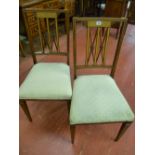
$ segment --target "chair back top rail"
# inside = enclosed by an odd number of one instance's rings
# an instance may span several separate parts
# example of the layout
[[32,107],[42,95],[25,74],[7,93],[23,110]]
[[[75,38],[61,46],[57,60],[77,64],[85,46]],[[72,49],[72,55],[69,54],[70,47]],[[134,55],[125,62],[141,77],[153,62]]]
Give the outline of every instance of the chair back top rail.
[[[126,30],[127,26],[127,18],[124,17],[120,18],[95,17],[74,17],[73,20],[73,40],[74,60],[74,77],[78,76],[77,75],[77,70],[80,69],[100,68],[106,68],[111,69],[111,72],[110,74],[113,78],[115,72],[121,48],[121,47]],[[76,35],[77,24],[80,22],[84,22],[86,26],[86,43],[85,60],[85,64],[81,65],[78,65],[77,60],[77,33]],[[110,32],[110,30],[113,24],[117,24],[116,23],[120,24],[121,29],[120,31],[120,35],[119,35],[116,47],[113,61],[111,65],[107,65],[105,59],[106,61],[107,48],[107,44],[109,40]],[[101,61],[99,59],[100,57]]]

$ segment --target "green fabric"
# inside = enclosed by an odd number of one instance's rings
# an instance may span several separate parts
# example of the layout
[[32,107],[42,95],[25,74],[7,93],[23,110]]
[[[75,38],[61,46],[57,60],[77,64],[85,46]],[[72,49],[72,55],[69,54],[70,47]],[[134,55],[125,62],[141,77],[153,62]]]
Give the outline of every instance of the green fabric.
[[71,83],[70,76],[70,72],[69,67],[67,64],[59,63],[39,63],[35,65],[34,65],[25,80],[22,84],[19,91],[19,98],[22,99],[49,99],[58,100],[71,99],[72,93]]
[[117,122],[122,122],[126,121],[129,122],[134,120],[134,115],[129,106],[126,100],[120,91],[115,82],[109,75],[87,75],[85,76],[80,76],[74,81],[73,94],[71,103],[70,118],[70,124],[75,124],[96,123]]

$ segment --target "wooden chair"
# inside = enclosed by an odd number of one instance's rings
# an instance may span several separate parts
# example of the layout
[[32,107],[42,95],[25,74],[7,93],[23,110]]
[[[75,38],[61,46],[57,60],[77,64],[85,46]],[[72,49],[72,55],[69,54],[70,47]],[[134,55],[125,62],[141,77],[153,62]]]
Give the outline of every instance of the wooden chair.
[[[74,79],[73,93],[71,103],[70,115],[70,119],[71,139],[73,144],[74,140],[75,129],[76,125],[87,124],[117,123],[122,123],[121,128],[115,140],[117,141],[134,120],[134,115],[128,104],[126,100],[119,89],[114,79],[114,76],[119,55],[127,24],[127,18],[104,18],[75,17],[73,20],[73,32],[74,64],[74,75],[75,81]],[[121,26],[121,32],[117,42],[116,43],[116,47],[114,51],[114,58],[111,65],[106,62],[107,54],[106,47],[109,40],[109,35],[112,25],[120,22]],[[82,37],[83,41],[86,45],[85,59],[82,59],[82,55],[80,58],[80,61],[85,61],[84,64],[77,62],[77,56],[79,52],[77,49],[77,36],[78,34],[76,29],[79,22],[85,22],[86,28],[86,42],[84,41],[84,37]],[[95,69],[93,68],[103,69],[107,69],[110,71],[110,75],[106,74],[102,75],[79,75],[77,78],[77,74],[83,70],[81,69]],[[102,28],[104,28],[104,34],[102,34]]]
[[[34,63],[35,63],[24,81],[21,85],[19,91],[19,96],[20,104],[25,113],[30,121],[32,121],[32,119],[26,103],[27,100],[35,100],[33,101],[42,100],[60,100],[67,101],[69,107],[72,94],[71,81],[70,77],[69,56],[69,22],[67,12],[64,10],[53,10],[49,9],[45,10],[37,9],[27,9],[26,8],[25,13],[31,11],[35,12],[37,20],[39,36],[41,48],[41,51],[37,52],[35,50],[34,42],[32,42],[32,38],[29,33],[28,33],[31,50],[32,50],[32,54]],[[67,39],[66,43],[67,51],[63,52],[61,51],[60,44],[59,39],[60,41],[58,25],[58,21],[57,17],[59,13],[63,13],[61,12],[65,13],[66,17],[66,29],[67,33],[66,37]],[[67,64],[58,62],[54,63],[50,62],[41,62],[37,63],[37,55],[56,55],[60,57],[65,56],[67,59]],[[54,26],[55,28],[49,26],[51,22],[54,22]],[[29,32],[29,27],[27,27],[28,32]]]

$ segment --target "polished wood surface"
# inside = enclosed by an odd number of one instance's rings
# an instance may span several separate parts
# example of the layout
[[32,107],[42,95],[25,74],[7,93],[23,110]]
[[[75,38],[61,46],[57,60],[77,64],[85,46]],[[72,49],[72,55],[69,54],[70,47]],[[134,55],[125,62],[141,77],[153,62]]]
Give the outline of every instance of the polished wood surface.
[[[127,13],[127,5],[129,0],[106,0],[106,6],[104,12],[104,16],[107,17],[125,17]],[[116,24],[112,26],[117,29],[116,37],[118,37],[120,32],[120,26],[119,24]]]
[[[87,127],[83,125],[76,128],[76,133],[75,138],[76,140],[74,145],[71,144],[70,129],[69,131],[68,111],[66,102],[62,103],[57,101],[53,102],[47,101],[43,102],[37,101],[28,101],[28,105],[33,119],[32,123],[28,122],[26,117],[21,108],[19,110],[20,134],[20,155],[74,155],[135,155],[135,143],[134,136],[135,138],[134,130],[135,126],[134,123],[129,127],[127,131],[121,139],[117,142],[113,141],[120,128],[120,124],[91,125]],[[134,79],[135,73],[135,51],[134,53],[135,45],[135,41],[134,37],[135,33],[134,25],[128,25],[127,32],[126,32],[116,71],[115,78],[117,83],[123,94],[126,98],[134,112],[135,98],[135,83]],[[19,75],[20,83],[23,81],[31,68],[33,64],[32,56],[27,56],[26,58],[20,57]],[[82,50],[86,48],[83,45],[83,39],[78,40],[79,44],[79,53],[78,60],[82,62],[84,60],[82,59],[84,52]],[[54,57],[39,56],[38,59],[47,62],[54,61],[58,61],[58,57],[52,58]],[[70,59],[71,63],[71,68],[72,78],[73,80],[73,52],[71,49]],[[110,48],[114,47],[115,35],[115,31],[110,34],[112,40]],[[78,30],[78,34],[80,34],[82,39],[85,35],[83,30],[79,25]],[[70,40],[71,42],[70,47],[72,50],[72,32],[70,32],[71,36]],[[94,73],[98,73],[103,71],[94,70]],[[111,51],[107,58],[110,59],[111,57]],[[83,72],[88,73],[86,70]],[[63,37],[60,38],[63,40]]]
[[106,0],[106,4],[104,16],[109,17],[124,17],[127,9],[127,6],[128,0]]
[[[129,0],[102,0],[104,1],[100,0],[77,0],[76,3],[76,5],[79,5],[77,6],[76,7],[77,10],[76,11],[78,15],[85,16],[99,16],[116,17],[121,17],[125,16],[125,15],[127,8],[127,4]],[[101,3],[105,4],[105,9],[100,9],[98,5],[101,5]]]
[[131,0],[131,5],[129,9],[128,18],[128,22],[132,24],[135,24],[135,0]]

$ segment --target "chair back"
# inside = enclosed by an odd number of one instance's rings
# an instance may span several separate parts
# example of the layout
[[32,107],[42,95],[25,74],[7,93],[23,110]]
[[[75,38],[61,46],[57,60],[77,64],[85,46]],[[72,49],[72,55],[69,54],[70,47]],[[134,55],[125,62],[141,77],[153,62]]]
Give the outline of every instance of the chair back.
[[[68,64],[69,64],[69,20],[68,11],[66,10],[45,9],[30,8],[32,9],[25,9],[24,12],[26,22],[26,26],[31,49],[34,62],[35,64],[37,61],[36,55],[51,55],[66,56]],[[66,38],[66,45],[63,44],[63,46],[66,46],[66,51],[61,51],[60,44],[60,30],[58,26],[58,21],[59,21],[58,17],[61,15],[63,15],[65,19],[65,25],[64,23]],[[34,14],[37,26],[37,38],[39,38],[39,41],[35,42],[35,37],[31,35],[30,30],[31,27],[28,26],[28,22],[26,16],[30,12]],[[38,43],[40,44],[39,51],[36,51],[36,45],[38,45]]]
[[[74,60],[74,73],[75,71],[74,77],[78,76],[77,75],[77,70],[99,68],[110,69],[110,74],[113,78],[116,68],[116,66],[118,59],[122,43],[125,33],[127,25],[127,19],[123,17],[124,18],[102,18],[92,17],[94,18],[88,17],[74,17],[73,20],[73,40]],[[116,42],[115,44],[116,46],[114,50],[114,54],[112,62],[109,66],[106,62],[107,54],[107,47],[109,40],[110,33],[113,25],[114,24],[118,23],[121,25],[121,31],[118,40],[114,39]],[[77,56],[80,51],[77,50],[77,45],[80,47],[80,44],[77,44],[77,39],[78,41],[77,32],[77,28],[80,29],[79,26],[79,22],[82,23],[80,22],[84,23],[82,25],[86,31],[86,35],[83,34],[83,32],[80,32],[81,35],[84,35],[79,39],[83,41],[81,43],[85,42],[85,51],[82,51],[81,55],[85,55],[83,60],[83,64],[82,62],[78,64],[77,60]],[[84,37],[85,35],[85,40],[87,41],[84,41]],[[81,56],[80,59],[82,59]]]

